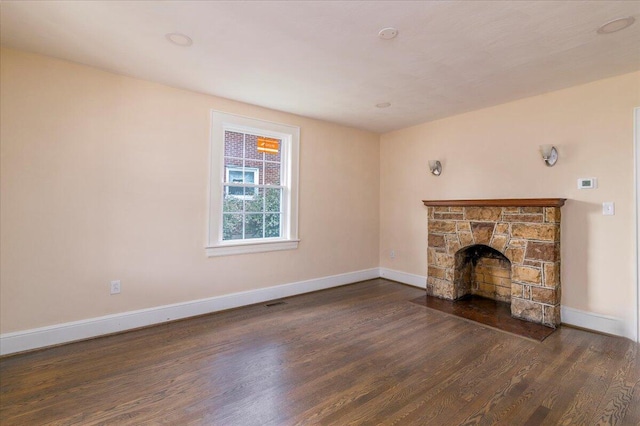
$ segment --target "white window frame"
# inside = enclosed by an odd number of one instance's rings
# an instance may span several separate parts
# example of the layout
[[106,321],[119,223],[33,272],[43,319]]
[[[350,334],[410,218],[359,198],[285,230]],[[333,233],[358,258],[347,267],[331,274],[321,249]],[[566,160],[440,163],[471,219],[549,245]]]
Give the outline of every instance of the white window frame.
[[[209,197],[209,208],[206,247],[206,253],[208,257],[282,250],[296,249],[298,245],[298,191],[300,128],[293,126],[212,110],[211,117]],[[281,139],[281,161],[282,165],[281,182],[283,189],[281,213],[281,236],[276,238],[233,240],[223,240],[222,221],[222,203],[227,170],[224,161],[225,131],[233,131],[242,133]],[[263,186],[269,189],[269,184]]]

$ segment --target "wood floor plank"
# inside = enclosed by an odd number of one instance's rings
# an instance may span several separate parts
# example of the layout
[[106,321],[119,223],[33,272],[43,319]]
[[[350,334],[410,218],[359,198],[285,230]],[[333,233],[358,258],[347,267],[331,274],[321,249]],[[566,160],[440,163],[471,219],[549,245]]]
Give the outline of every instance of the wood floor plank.
[[[626,424],[627,419],[640,419],[640,345],[635,345],[628,351],[631,358],[630,368],[629,371],[624,379],[624,387],[627,389],[631,389],[630,402],[626,407],[622,404],[616,407],[616,424]],[[613,399],[627,399],[626,395],[619,395],[613,394],[609,397]],[[640,420],[637,421],[640,425]],[[605,415],[607,412],[605,409]]]
[[550,412],[549,408],[542,405],[550,391],[550,383],[554,383],[568,369],[567,359],[575,358],[571,351],[576,348],[570,343],[575,342],[574,335],[561,340],[569,343],[561,346],[547,345],[538,345],[530,358],[540,361],[527,380],[520,384],[521,390],[504,399],[502,403],[494,409],[494,420],[491,424],[541,424]]
[[598,348],[592,346],[588,349],[595,352],[597,356],[582,387],[576,393],[571,405],[563,415],[560,420],[559,424],[564,425],[585,424],[589,423],[593,414],[597,408],[613,377],[615,370],[613,365],[614,361],[610,351],[607,347]]
[[269,307],[261,304],[39,351],[0,359],[0,424],[5,425],[257,425],[448,425],[477,424],[516,425],[565,424],[640,425],[640,347],[629,340],[561,327],[541,343],[503,333],[409,302],[424,294],[422,290],[379,279],[285,299],[284,303]]
[[583,397],[589,390],[589,385],[596,384],[601,392],[602,388],[597,382],[589,380],[593,377],[593,370],[604,361],[600,348],[607,342],[608,336],[594,335],[583,340],[579,347],[580,351],[576,351],[567,359],[568,363],[566,372],[559,377],[557,383],[549,383],[548,388],[548,393],[542,405],[552,410],[545,420],[544,425],[556,425],[566,422],[571,425],[572,419],[578,419],[582,407],[589,409],[584,404],[587,398]]
[[611,384],[602,398],[599,407],[594,411],[597,413],[591,421],[592,424],[601,425],[613,425],[618,423],[624,416],[629,407],[631,400],[633,389],[633,384],[628,382],[630,372],[633,365],[637,350],[633,347],[629,347],[624,356],[618,363],[618,367],[612,379]]

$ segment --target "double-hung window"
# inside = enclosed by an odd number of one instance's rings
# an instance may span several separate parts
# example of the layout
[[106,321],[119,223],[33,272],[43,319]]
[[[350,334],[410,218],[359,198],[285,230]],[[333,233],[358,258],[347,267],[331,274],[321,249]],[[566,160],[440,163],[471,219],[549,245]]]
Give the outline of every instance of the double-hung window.
[[292,126],[213,111],[212,116],[209,230],[208,234],[207,255],[214,256],[297,248],[298,240],[297,229],[299,128]]

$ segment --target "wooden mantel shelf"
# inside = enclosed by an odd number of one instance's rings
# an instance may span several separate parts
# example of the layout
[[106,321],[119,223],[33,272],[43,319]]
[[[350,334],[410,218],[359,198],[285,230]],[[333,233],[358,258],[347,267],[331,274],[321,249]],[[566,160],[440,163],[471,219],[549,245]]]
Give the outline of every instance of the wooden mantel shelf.
[[423,200],[424,206],[439,207],[468,207],[472,206],[476,207],[562,207],[567,199],[564,198],[538,198],[534,199],[488,199],[466,200]]

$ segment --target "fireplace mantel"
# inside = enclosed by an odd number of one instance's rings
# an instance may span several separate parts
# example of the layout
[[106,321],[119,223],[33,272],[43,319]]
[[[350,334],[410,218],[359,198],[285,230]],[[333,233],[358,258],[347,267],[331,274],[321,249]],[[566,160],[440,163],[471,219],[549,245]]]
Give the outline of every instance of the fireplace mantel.
[[430,207],[440,207],[444,206],[449,207],[562,207],[567,199],[564,198],[537,198],[533,199],[487,199],[465,200],[423,200],[424,205]]

